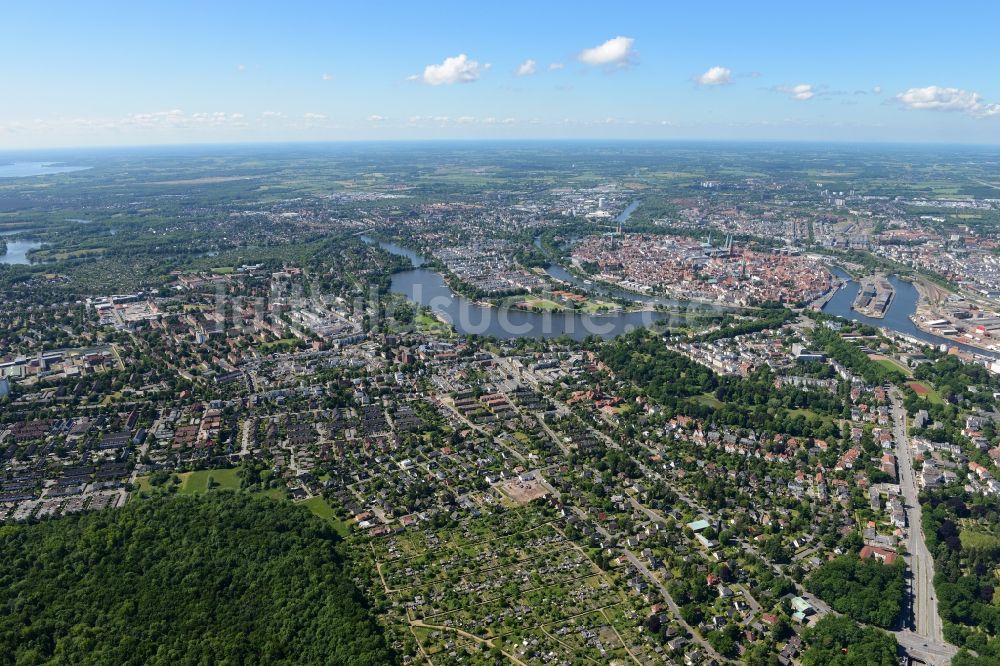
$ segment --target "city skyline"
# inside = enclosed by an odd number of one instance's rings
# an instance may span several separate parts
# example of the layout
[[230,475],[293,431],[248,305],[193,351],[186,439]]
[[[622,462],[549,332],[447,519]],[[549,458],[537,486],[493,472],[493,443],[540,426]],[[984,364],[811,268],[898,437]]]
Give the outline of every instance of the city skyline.
[[369,8],[298,3],[278,9],[246,11],[236,5],[134,7],[119,2],[84,8],[65,3],[44,14],[23,6],[4,10],[13,30],[0,47],[4,60],[17,64],[0,72],[6,102],[0,108],[0,150],[52,147],[286,141],[508,139],[785,140],[867,142],[1000,143],[1000,84],[982,64],[1000,60],[1000,49],[988,32],[999,12],[995,7],[969,5],[943,16],[928,2],[870,8],[850,3],[829,14],[779,2],[765,12],[728,3],[707,16],[700,8],[635,5],[613,9],[594,3],[554,6],[515,5],[471,9],[459,3],[436,3],[433,12],[421,7]]

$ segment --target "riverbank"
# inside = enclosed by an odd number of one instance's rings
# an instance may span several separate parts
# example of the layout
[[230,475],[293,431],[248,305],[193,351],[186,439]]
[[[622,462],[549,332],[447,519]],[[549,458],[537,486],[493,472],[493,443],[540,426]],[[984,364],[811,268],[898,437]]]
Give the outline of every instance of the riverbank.
[[811,302],[807,307],[815,311],[822,311],[839,290],[843,288],[847,285],[847,281],[841,279],[834,275],[831,280],[831,285],[829,290],[816,299]]
[[581,273],[575,267],[567,268],[559,264],[552,264],[545,270],[550,278],[574,287],[619,299],[643,304],[656,308],[687,308],[692,305],[702,309],[724,310],[736,312],[750,310],[750,306],[743,306],[695,297],[643,292],[630,289],[620,284],[600,279],[599,277]]
[[[979,336],[959,333],[958,327],[963,325],[962,320],[954,321],[946,307],[948,300],[955,294],[932,282],[918,278],[913,282],[918,294],[918,302],[915,311],[910,317],[916,327],[922,331],[937,338],[946,343],[964,345],[994,355],[1000,353],[1000,345],[986,336]],[[954,334],[949,333],[949,329],[954,329]]]
[[[823,307],[822,312],[866,324],[883,330],[888,334],[896,335],[919,344],[938,346],[945,343],[966,353],[992,359],[1000,358],[1000,353],[987,348],[968,344],[963,340],[942,337],[933,332],[925,330],[917,325],[916,318],[918,303],[921,299],[918,289],[919,279],[916,284],[903,280],[897,276],[891,276],[887,278],[896,293],[882,320],[868,317],[852,309],[852,305],[858,289],[858,283],[854,280],[841,268],[834,266],[831,271],[835,277],[842,281],[844,287],[834,292]],[[923,284],[919,288],[924,290],[924,298],[928,297],[929,292]]]
[[566,336],[579,340],[592,336],[612,338],[638,328],[649,328],[655,325],[673,322],[683,323],[687,321],[684,315],[667,315],[653,311],[583,314],[576,312],[534,312],[505,307],[485,306],[453,292],[439,272],[423,267],[424,259],[412,250],[390,243],[380,242],[362,235],[365,242],[376,243],[387,252],[408,258],[415,268],[392,274],[390,289],[393,293],[401,295],[413,303],[430,308],[436,318],[452,327],[460,335],[477,335],[506,339],[522,337],[551,338]]

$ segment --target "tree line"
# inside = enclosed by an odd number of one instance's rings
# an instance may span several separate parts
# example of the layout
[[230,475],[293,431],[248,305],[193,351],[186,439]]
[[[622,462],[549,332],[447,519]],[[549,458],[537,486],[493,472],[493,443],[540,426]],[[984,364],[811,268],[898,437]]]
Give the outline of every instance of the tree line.
[[133,500],[123,509],[85,513],[0,529],[0,647],[0,664],[244,664],[248,663],[380,665],[396,661],[359,591],[345,575],[333,529],[301,507],[240,493],[217,492],[199,496],[175,496]]

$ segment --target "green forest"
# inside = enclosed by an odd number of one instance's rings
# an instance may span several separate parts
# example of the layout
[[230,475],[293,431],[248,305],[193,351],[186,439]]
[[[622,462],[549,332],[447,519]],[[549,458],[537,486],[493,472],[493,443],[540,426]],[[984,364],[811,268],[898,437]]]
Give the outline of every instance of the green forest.
[[836,610],[858,621],[886,628],[891,627],[900,613],[905,586],[905,566],[901,558],[891,565],[884,564],[875,559],[862,560],[852,553],[826,562],[806,580],[806,588],[828,603]]
[[[668,415],[679,413],[705,419],[709,424],[754,428],[806,437],[832,438],[838,435],[832,421],[845,415],[845,395],[826,392],[805,390],[791,386],[774,387],[775,375],[767,368],[759,368],[746,377],[716,375],[712,370],[667,347],[663,340],[645,330],[638,330],[602,344],[598,349],[601,360],[608,365],[617,376],[631,382],[638,393],[648,396],[665,407]],[[713,406],[702,401],[703,394],[715,398]]]
[[944,622],[945,638],[956,645],[977,652],[978,660],[963,650],[955,659],[956,664],[984,664],[1000,662],[1000,614],[995,601],[995,563],[1000,555],[1000,538],[986,527],[1000,519],[1000,506],[995,499],[981,496],[964,498],[956,489],[943,489],[923,494],[921,500],[925,508],[922,517],[927,546],[934,557],[936,572],[934,582],[939,601],[938,610]]
[[220,492],[197,496],[176,496],[134,500],[123,508],[0,528],[0,664],[333,664],[380,665],[395,661],[357,588],[346,578],[336,547],[338,538],[332,528],[299,506],[244,494]]
[[805,639],[809,647],[802,655],[801,662],[803,666],[895,666],[897,662],[897,647],[895,637],[878,629],[861,626],[844,616],[827,615],[805,632]]

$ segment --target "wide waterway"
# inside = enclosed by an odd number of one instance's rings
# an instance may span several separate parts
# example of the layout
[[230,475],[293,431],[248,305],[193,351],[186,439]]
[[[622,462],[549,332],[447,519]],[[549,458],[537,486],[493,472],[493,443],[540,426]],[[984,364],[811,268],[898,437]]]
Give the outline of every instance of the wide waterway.
[[38,162],[16,162],[14,163],[0,164],[0,178],[12,178],[29,177],[74,172],[88,169],[91,167],[79,166],[61,165],[56,163]]
[[0,255],[0,264],[17,264],[26,265],[31,263],[26,254],[32,250],[41,247],[42,243],[33,241],[20,241],[6,240],[7,250],[5,254]]
[[[514,308],[492,307],[481,305],[453,292],[439,273],[421,267],[425,262],[424,258],[411,250],[392,243],[378,242],[379,247],[391,253],[409,258],[415,268],[392,275],[391,290],[418,304],[430,307],[435,313],[452,325],[461,334],[485,335],[505,339],[524,337],[557,337],[565,335],[575,339],[581,339],[591,335],[608,338],[667,319],[669,315],[650,311],[613,313],[598,315],[589,315],[566,312],[531,312]],[[368,237],[361,236],[367,242],[376,242]]]
[[1000,359],[1000,355],[974,347],[935,336],[920,330],[909,317],[916,311],[918,292],[912,284],[891,275],[888,280],[896,291],[883,319],[868,317],[850,309],[859,289],[859,284],[840,268],[834,267],[830,270],[839,278],[847,282],[837,291],[822,309],[824,313],[835,315],[879,328],[886,328],[936,346],[943,344],[956,347],[967,352]]
[[[650,311],[634,312],[618,312],[601,315],[588,315],[566,312],[531,312],[513,308],[500,308],[481,305],[453,292],[438,272],[422,268],[426,260],[411,249],[361,236],[365,242],[376,243],[383,249],[395,255],[407,257],[413,265],[414,269],[393,274],[390,291],[404,296],[413,302],[429,307],[462,334],[484,335],[507,339],[521,337],[557,337],[564,334],[577,340],[592,335],[608,338],[666,319],[672,315]],[[918,329],[909,317],[916,309],[918,294],[913,285],[893,275],[888,279],[896,292],[883,319],[867,317],[850,309],[860,285],[842,270],[834,266],[832,273],[846,282],[823,307],[823,312],[880,328],[885,328],[933,345],[948,344],[967,352],[996,358],[1000,355],[932,335]],[[669,299],[642,295],[603,285],[589,284],[555,264],[546,269],[550,276],[584,288],[593,293],[632,300],[639,303],[672,306],[691,304]]]
[[629,204],[623,211],[623,212],[616,217],[615,221],[619,223],[623,223],[627,221],[633,212],[638,208],[642,201],[637,199]]
[[571,273],[558,264],[550,264],[545,270],[547,274],[556,279],[585,290],[590,293],[602,296],[627,300],[637,303],[671,308],[684,307],[691,311],[700,310],[725,311],[736,309],[722,305],[718,305],[673,299],[665,297],[649,295],[629,291],[604,283],[583,279]]

